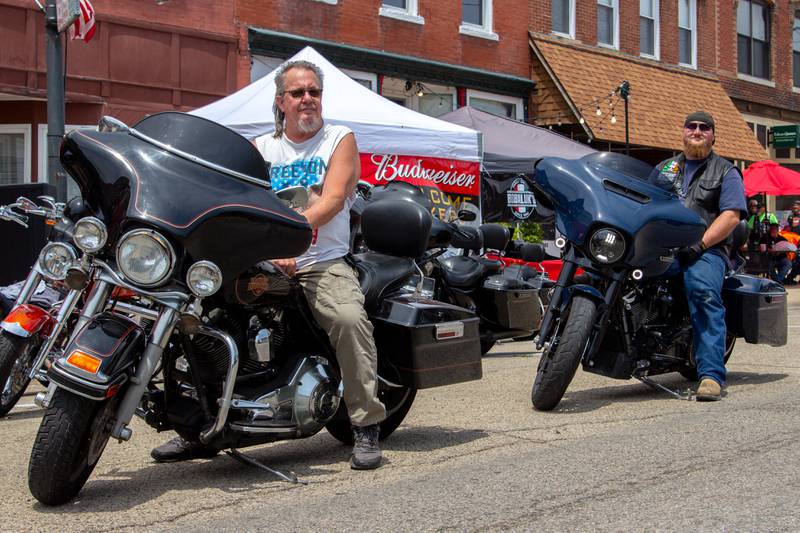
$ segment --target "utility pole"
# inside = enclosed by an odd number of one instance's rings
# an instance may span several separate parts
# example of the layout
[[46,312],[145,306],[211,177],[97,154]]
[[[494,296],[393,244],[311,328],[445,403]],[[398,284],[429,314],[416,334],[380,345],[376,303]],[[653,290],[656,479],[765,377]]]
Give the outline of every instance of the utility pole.
[[65,202],[67,194],[67,178],[60,164],[59,155],[60,144],[64,134],[65,124],[65,90],[63,56],[61,33],[71,25],[80,13],[80,9],[78,3],[71,0],[67,2],[68,7],[59,24],[59,15],[57,7],[58,0],[45,0],[45,9],[47,76],[47,110],[48,122],[47,145],[48,162],[47,171],[48,181],[56,186],[56,201]]
[[628,102],[630,91],[630,85],[628,81],[623,81],[619,87],[619,93],[624,102],[625,135],[626,155],[630,155],[629,125]]

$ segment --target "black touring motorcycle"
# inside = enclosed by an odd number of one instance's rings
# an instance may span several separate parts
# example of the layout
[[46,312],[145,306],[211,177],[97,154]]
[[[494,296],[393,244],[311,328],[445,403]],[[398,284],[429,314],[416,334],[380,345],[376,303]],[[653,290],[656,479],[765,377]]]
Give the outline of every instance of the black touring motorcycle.
[[[537,410],[552,410],[560,402],[579,365],[586,371],[618,379],[634,378],[685,400],[691,395],[670,389],[649,378],[654,375],[677,371],[690,379],[696,379],[696,368],[692,353],[692,328],[681,279],[663,277],[681,246],[700,240],[707,224],[674,194],[647,183],[652,167],[622,154],[596,153],[575,161],[547,157],[536,165],[534,190],[538,201],[555,213],[564,263],[543,320],[536,346],[543,349],[532,391],[532,403]],[[730,271],[724,281],[723,300],[726,310],[727,342],[725,360],[731,355],[736,338],[744,338],[746,342],[782,346],[787,340],[787,299],[785,289],[775,282]],[[747,226],[741,222],[730,238],[733,251],[747,240]],[[579,267],[586,272],[576,276]]]
[[[247,463],[255,461],[235,449],[279,440],[309,437],[324,428],[343,443],[352,439],[335,355],[325,334],[314,321],[299,285],[266,260],[297,256],[309,246],[312,232],[306,220],[288,205],[303,205],[304,188],[276,193],[269,190],[268,166],[248,140],[219,125],[191,115],[170,112],[150,116],[132,128],[112,119],[104,119],[98,132],[76,131],[67,135],[61,147],[61,163],[77,183],[102,240],[97,252],[69,268],[65,283],[88,292],[80,315],[90,317],[75,333],[48,371],[50,387],[36,399],[46,410],[32,450],[29,467],[29,488],[37,500],[50,506],[65,503],[79,492],[99,460],[110,437],[124,442],[132,437],[131,419],[136,414],[158,431],[173,430],[188,439],[232,454]],[[378,349],[379,396],[389,414],[379,430],[382,438],[389,436],[409,412],[417,390],[481,378],[478,320],[469,310],[421,297],[415,260],[427,247],[432,220],[429,212],[410,202],[383,202],[363,212],[366,242],[372,252],[358,258],[361,282]],[[134,294],[126,301],[116,301],[113,290],[122,287]],[[271,471],[289,481],[295,477]],[[389,228],[404,227],[400,235]]]

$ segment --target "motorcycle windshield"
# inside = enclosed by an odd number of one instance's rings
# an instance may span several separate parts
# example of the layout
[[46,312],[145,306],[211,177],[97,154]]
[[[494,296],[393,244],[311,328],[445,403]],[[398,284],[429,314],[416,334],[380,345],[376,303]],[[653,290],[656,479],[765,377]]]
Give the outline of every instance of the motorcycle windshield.
[[79,185],[85,201],[96,215],[103,219],[109,229],[109,242],[113,243],[123,231],[133,226],[153,227],[182,246],[191,261],[207,259],[222,267],[224,277],[230,279],[261,260],[297,256],[308,248],[311,238],[311,229],[305,218],[284,205],[268,188],[268,167],[252,144],[231,130],[205,119],[181,113],[168,112],[146,118],[130,131],[106,132],[75,130],[66,136],[61,148],[61,163]]
[[582,247],[593,230],[602,226],[612,226],[626,234],[630,247],[626,263],[635,267],[643,267],[669,254],[670,250],[697,241],[705,230],[706,224],[698,215],[686,207],[675,194],[658,188],[647,181],[651,167],[643,163],[637,164],[624,159],[633,159],[619,154],[607,154],[603,157],[591,154],[579,160],[567,160],[559,158],[544,158],[537,165],[535,176],[535,189],[546,196],[556,212],[556,224],[558,231],[574,244]]

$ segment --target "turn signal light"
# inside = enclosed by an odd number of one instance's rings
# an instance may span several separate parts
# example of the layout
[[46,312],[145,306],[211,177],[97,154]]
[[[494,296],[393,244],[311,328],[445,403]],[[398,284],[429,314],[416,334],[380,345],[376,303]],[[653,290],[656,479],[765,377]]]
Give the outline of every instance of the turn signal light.
[[96,374],[102,361],[99,358],[95,357],[78,350],[74,350],[67,359],[66,362],[80,369],[93,374]]

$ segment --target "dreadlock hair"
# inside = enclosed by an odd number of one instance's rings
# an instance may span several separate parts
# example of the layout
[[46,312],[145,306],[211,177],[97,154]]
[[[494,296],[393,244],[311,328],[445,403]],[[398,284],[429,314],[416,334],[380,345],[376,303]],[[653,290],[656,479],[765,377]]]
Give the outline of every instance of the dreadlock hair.
[[[286,73],[293,68],[298,68],[312,71],[316,77],[319,84],[319,89],[323,90],[323,80],[324,76],[322,70],[316,65],[308,61],[300,60],[288,62],[281,66],[275,76],[276,94],[276,98],[283,95],[286,88]],[[273,107],[275,126],[274,138],[280,138],[283,134],[285,126],[285,114],[280,109],[275,100]]]

